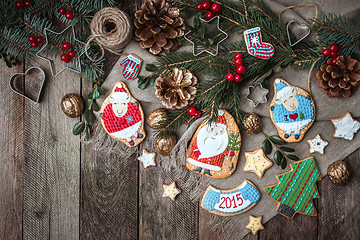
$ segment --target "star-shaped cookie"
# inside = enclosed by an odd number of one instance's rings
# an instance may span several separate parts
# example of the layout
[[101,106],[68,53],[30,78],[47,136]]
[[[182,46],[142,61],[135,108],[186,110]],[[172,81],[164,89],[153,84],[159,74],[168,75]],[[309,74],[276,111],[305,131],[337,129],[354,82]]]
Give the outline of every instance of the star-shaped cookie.
[[168,185],[164,184],[163,183],[164,192],[162,196],[164,197],[168,197],[174,201],[176,197],[180,192],[181,194],[181,190],[176,187],[176,183],[174,182]]
[[263,225],[262,224],[262,216],[258,217],[255,217],[251,215],[249,217],[249,222],[246,226],[246,228],[250,229],[254,236],[257,232],[258,231],[264,229]]
[[307,140],[308,144],[309,144],[310,148],[309,152],[312,153],[317,152],[321,154],[324,154],[324,150],[325,148],[328,144],[328,142],[322,139],[318,133],[313,139],[311,139]]
[[354,119],[349,111],[344,116],[337,118],[332,118],[331,120],[335,127],[334,137],[343,138],[348,140],[352,140],[356,132],[359,130],[360,126],[360,122]]
[[266,157],[262,148],[259,148],[252,152],[245,152],[244,154],[246,158],[246,162],[243,168],[243,171],[250,172],[254,172],[261,179],[265,171],[273,165],[273,163]]
[[149,166],[156,166],[155,157],[156,159],[156,153],[154,152],[150,152],[145,149],[143,149],[143,151],[142,155],[137,158],[139,161],[143,163],[144,168],[147,168]]

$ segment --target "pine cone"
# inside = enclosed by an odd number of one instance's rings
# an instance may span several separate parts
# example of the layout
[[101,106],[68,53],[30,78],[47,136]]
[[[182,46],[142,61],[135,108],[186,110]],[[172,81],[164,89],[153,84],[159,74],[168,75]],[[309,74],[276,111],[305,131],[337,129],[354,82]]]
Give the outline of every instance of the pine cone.
[[330,97],[343,97],[348,98],[357,87],[360,83],[360,63],[356,60],[351,58],[351,56],[343,57],[345,56],[340,56],[336,59],[338,60],[336,65],[330,65],[330,59],[328,59],[327,63],[321,65],[319,70],[316,75],[318,80],[317,84],[322,90],[326,94]]
[[180,15],[180,10],[174,7],[170,7],[169,3],[164,0],[146,0],[142,5],[140,10],[136,11],[135,16],[134,24],[136,28],[135,35],[135,39],[140,42],[140,46],[149,50],[152,54],[157,55],[163,51],[167,53],[174,51],[179,48],[180,42],[179,37],[183,37],[185,28],[184,19]]
[[162,104],[168,108],[175,109],[179,109],[184,107],[192,103],[195,97],[197,90],[195,86],[199,80],[188,70],[181,70],[175,67],[170,74],[164,75],[160,75],[155,81],[155,94],[162,103]]

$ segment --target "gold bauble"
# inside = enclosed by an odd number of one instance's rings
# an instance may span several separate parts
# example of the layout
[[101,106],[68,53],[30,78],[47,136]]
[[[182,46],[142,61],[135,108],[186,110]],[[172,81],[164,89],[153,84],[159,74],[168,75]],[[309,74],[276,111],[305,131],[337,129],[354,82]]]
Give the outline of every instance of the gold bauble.
[[146,121],[150,128],[156,128],[157,123],[163,120],[165,120],[164,119],[168,112],[167,110],[163,108],[159,108],[151,112],[148,117]]
[[257,134],[261,132],[262,128],[261,120],[259,116],[257,114],[253,113],[248,113],[243,117],[243,121],[242,121],[245,131],[250,134]]
[[177,143],[177,139],[175,135],[170,135],[172,136],[162,137],[156,137],[155,142],[155,146],[158,153],[164,156],[169,156],[171,152],[171,151],[176,144]]
[[339,186],[346,185],[351,179],[351,172],[347,164],[343,161],[339,160],[328,166],[327,173],[329,177],[329,178],[334,184]]
[[71,93],[73,94],[67,94],[62,98],[61,103],[61,108],[62,110],[68,117],[73,118],[79,117],[82,114],[84,107],[82,98],[77,94]]

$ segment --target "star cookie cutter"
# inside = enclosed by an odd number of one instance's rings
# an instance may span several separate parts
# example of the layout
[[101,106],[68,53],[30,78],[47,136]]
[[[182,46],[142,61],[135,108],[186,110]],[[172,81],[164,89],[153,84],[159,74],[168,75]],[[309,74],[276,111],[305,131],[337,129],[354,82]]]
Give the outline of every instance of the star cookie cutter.
[[[286,26],[287,35],[288,37],[289,44],[292,48],[294,46],[303,40],[308,36],[309,36],[309,35],[311,31],[309,27],[305,24],[300,23],[295,20],[291,20],[293,21],[288,22]],[[293,23],[295,23],[302,27],[304,27],[304,26],[308,28],[308,32],[294,43],[291,42],[291,40],[289,30],[289,26]]]
[[191,33],[193,31],[191,30],[184,35],[184,37],[187,41],[191,42],[193,46],[192,51],[193,49],[193,55],[196,56],[197,56],[205,52],[206,52],[213,56],[217,56],[219,48],[219,44],[224,41],[228,38],[228,34],[220,28],[220,17],[218,16],[215,17],[209,20],[205,20],[201,18],[199,19],[204,23],[208,23],[214,20],[215,19],[217,19],[217,28],[221,33],[225,34],[225,37],[218,42],[217,41],[216,47],[216,51],[217,52],[213,53],[205,49],[197,53],[195,53],[195,49],[196,47],[194,42],[187,37],[187,35]]
[[48,33],[50,33],[56,35],[61,35],[67,31],[71,28],[71,32],[74,41],[85,46],[85,43],[77,39],[75,34],[75,30],[73,25],[71,25],[67,27],[62,31],[58,33],[53,31],[48,28],[45,28],[44,31],[45,39],[45,43],[43,47],[36,53],[36,56],[48,62],[49,62],[51,74],[54,77],[58,76],[61,73],[66,69],[67,69],[76,73],[81,73],[81,59],[80,61],[81,56],[85,53],[85,47],[83,51],[75,57],[73,58],[77,60],[75,64],[77,68],[73,68],[69,67],[69,64],[66,64],[64,68],[55,73],[55,65],[53,60],[39,54],[48,46],[49,42]]
[[[246,90],[247,92],[247,96],[246,94],[245,99],[251,102],[254,106],[255,107],[256,107],[260,104],[266,103],[267,101],[267,97],[266,97],[269,92],[269,90],[263,87],[261,83],[260,82],[255,85],[250,85]],[[251,93],[251,88],[255,88],[258,84],[260,86],[261,90],[263,93],[263,100],[257,101],[255,101],[249,98],[249,96]]]
[[[41,94],[45,81],[45,72],[39,67],[30,67],[28,70],[23,73],[16,73],[11,76],[9,81],[10,89],[17,94],[35,103],[35,104],[39,103],[40,98]],[[34,70],[40,71],[41,75],[42,75],[41,80],[42,80],[41,84],[39,88],[39,91],[37,95],[36,99],[34,99],[24,93],[24,94],[21,92],[15,89],[14,82],[15,77],[18,76],[26,76],[29,72],[33,71]]]

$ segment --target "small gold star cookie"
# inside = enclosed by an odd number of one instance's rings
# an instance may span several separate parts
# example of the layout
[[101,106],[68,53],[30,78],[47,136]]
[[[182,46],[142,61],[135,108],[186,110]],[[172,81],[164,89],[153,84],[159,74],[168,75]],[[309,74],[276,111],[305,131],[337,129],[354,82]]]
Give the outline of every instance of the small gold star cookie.
[[164,184],[163,183],[164,192],[162,196],[164,197],[168,197],[174,201],[176,197],[180,192],[181,194],[181,190],[176,187],[176,183],[174,182],[168,185]]
[[328,144],[328,142],[322,139],[318,133],[313,139],[311,139],[307,140],[308,144],[309,144],[310,148],[309,152],[312,153],[317,152],[321,154],[324,154],[324,150],[325,148]]
[[147,168],[149,166],[156,166],[155,157],[156,159],[156,153],[154,152],[150,152],[145,149],[143,149],[143,151],[142,155],[137,158],[139,161],[143,163],[144,168]]
[[344,116],[336,118],[332,118],[331,120],[335,127],[334,137],[347,139],[348,140],[352,140],[356,132],[359,130],[360,126],[360,122],[353,118],[350,112],[347,112]]
[[251,215],[249,217],[249,222],[247,226],[246,224],[246,228],[250,229],[253,235],[254,235],[258,232],[257,231],[264,229],[263,225],[262,224],[262,216],[258,217],[255,217]]
[[244,154],[246,158],[246,162],[243,168],[243,171],[248,172],[254,172],[261,179],[265,171],[273,165],[273,164],[265,155],[262,148],[259,148],[252,152],[245,152]]

